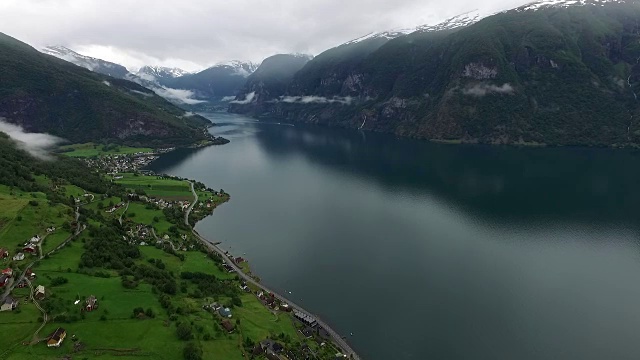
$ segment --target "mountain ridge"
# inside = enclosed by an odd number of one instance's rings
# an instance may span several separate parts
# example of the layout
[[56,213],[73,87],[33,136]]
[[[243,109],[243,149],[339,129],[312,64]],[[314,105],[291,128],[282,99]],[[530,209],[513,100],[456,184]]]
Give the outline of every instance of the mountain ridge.
[[30,46],[0,32],[0,63],[3,69],[0,79],[0,116],[12,123],[20,125],[28,132],[44,132],[75,142],[85,142],[107,140],[131,145],[170,146],[188,145],[211,138],[205,131],[209,121],[199,116],[186,116],[185,111],[159,97],[152,91],[132,82],[91,71],[61,59],[42,53]]
[[[418,31],[376,44],[374,39],[330,49],[317,56],[294,75],[288,84],[253,93],[253,101],[230,106],[229,111],[260,117],[271,117],[295,121],[390,133],[398,135],[440,141],[504,144],[525,144],[631,146],[640,143],[640,109],[633,96],[640,87],[640,69],[636,61],[640,54],[640,32],[636,19],[640,17],[640,7],[634,1],[544,1],[497,13],[463,27],[425,32]],[[355,51],[354,46],[368,42],[371,48]]]

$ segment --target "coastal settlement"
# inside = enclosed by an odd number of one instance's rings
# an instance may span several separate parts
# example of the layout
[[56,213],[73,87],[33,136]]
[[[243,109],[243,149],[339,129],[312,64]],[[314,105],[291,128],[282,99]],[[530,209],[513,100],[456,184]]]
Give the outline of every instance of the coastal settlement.
[[[123,154],[102,154],[81,159],[105,182],[105,192],[90,191],[43,174],[39,180],[48,190],[29,201],[30,192],[19,189],[0,189],[0,195],[23,206],[14,213],[12,226],[0,225],[0,264],[3,269],[0,278],[0,323],[16,329],[14,339],[21,339],[19,343],[6,339],[0,343],[0,357],[17,358],[27,353],[42,358],[82,358],[83,354],[96,353],[136,357],[157,352],[158,358],[292,359],[331,359],[358,358],[354,351],[325,323],[260,284],[259,279],[251,274],[247,259],[222,251],[193,230],[193,225],[231,197],[223,190],[214,190],[201,183],[171,176],[155,174],[141,169],[157,158],[159,152],[142,150]],[[135,339],[150,331],[165,339],[146,346]],[[29,223],[30,235],[24,238],[14,225],[16,219]],[[124,320],[127,324],[127,333],[111,331]],[[43,201],[50,197],[69,199],[60,204]]]

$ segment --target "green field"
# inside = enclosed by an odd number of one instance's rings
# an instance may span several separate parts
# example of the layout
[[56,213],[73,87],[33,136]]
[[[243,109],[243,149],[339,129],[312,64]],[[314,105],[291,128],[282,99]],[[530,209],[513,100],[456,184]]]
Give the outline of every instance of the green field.
[[136,190],[144,190],[147,195],[153,197],[162,198],[168,200],[186,200],[191,201],[193,198],[193,194],[191,193],[190,186],[186,181],[170,179],[160,178],[156,176],[150,176],[136,175],[128,173],[124,173],[119,175],[124,177],[121,179],[115,180],[115,182],[124,186],[129,189]]
[[83,144],[73,144],[60,147],[60,149],[64,155],[72,157],[94,157],[103,155],[126,154],[132,154],[140,152],[153,152],[153,149],[149,148],[137,148],[125,146],[116,146],[118,147],[108,146],[106,149],[104,145],[89,143]]
[[[162,210],[148,209],[145,204],[131,202],[124,217],[134,223],[139,223],[153,226],[156,230],[157,235],[161,237],[163,234],[167,233],[172,224],[168,222]],[[158,222],[154,222],[154,218],[158,218]]]
[[[42,193],[17,193],[13,196],[0,193],[0,200],[3,205],[0,211],[0,247],[5,247],[12,251],[21,245],[33,236],[37,234],[41,236],[46,235],[46,228],[53,226],[60,229],[62,224],[73,219],[71,208],[65,205],[59,204],[50,204]],[[34,206],[29,204],[30,201],[34,201],[38,204]],[[52,245],[58,240],[54,239]]]

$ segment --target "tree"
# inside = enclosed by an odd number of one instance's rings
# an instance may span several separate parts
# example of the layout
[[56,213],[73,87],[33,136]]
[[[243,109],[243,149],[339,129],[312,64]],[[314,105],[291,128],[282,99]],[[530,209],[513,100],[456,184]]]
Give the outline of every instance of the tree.
[[201,360],[202,358],[202,349],[195,344],[196,343],[190,342],[185,345],[183,352],[183,355],[185,360]]
[[184,323],[180,323],[176,329],[176,333],[179,339],[185,341],[192,339],[192,330],[191,328],[188,324]]
[[150,318],[154,318],[155,316],[155,315],[152,309],[150,308],[149,308],[145,311],[145,315]]

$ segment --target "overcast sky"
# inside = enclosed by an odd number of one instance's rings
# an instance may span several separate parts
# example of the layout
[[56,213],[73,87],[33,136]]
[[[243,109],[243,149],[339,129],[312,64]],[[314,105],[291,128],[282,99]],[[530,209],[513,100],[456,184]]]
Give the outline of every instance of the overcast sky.
[[48,45],[65,45],[83,54],[119,63],[133,71],[145,64],[154,65],[177,66],[191,71],[201,69],[222,61],[235,59],[259,62],[264,58],[273,54],[298,52],[316,55],[327,49],[371,32],[436,23],[449,17],[480,8],[484,12],[498,11],[530,2],[525,0],[242,0],[15,0],[0,0],[0,31],[37,47]]

